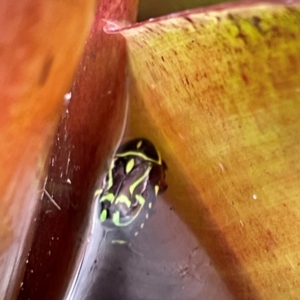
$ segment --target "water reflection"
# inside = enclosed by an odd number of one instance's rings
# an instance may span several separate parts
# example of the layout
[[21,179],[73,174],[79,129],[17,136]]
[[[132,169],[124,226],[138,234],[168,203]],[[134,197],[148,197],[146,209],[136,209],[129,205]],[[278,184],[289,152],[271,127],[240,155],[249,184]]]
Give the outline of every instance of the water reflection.
[[175,210],[163,200],[160,196],[154,207],[155,212],[139,235],[131,240],[131,244],[112,244],[109,235],[105,233],[98,219],[96,206],[94,210],[93,231],[83,259],[79,274],[67,300],[94,300],[98,299],[105,300],[135,300],[158,299],[179,300],[218,299],[222,294],[222,299],[226,300],[232,297],[217,271],[212,264],[209,257],[197,240],[177,215]]

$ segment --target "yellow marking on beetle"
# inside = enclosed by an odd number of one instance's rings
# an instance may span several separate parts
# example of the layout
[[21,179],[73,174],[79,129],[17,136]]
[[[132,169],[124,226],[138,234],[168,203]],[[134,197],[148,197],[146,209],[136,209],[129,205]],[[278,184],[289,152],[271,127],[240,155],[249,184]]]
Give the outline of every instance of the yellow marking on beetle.
[[143,141],[141,139],[137,144],[136,146],[138,150],[141,146]]
[[158,160],[159,164],[163,164],[162,163],[161,155],[159,151],[157,151],[158,156]]
[[95,191],[94,195],[95,197],[101,194],[102,194],[103,190],[104,189],[99,189]]
[[149,165],[146,171],[143,176],[142,176],[132,184],[129,188],[130,194],[132,195],[135,189],[149,174],[151,170],[152,166]]
[[115,203],[117,204],[118,203],[125,203],[126,206],[129,207],[131,206],[131,202],[128,197],[122,194],[118,196]]
[[140,226],[141,230],[142,228],[143,230],[144,224],[143,222]]
[[106,220],[107,216],[107,211],[105,208],[101,213],[100,217],[100,221],[103,222]]
[[152,207],[152,202],[149,202],[148,207],[150,210]]
[[118,211],[116,211],[113,215],[112,219],[114,224],[117,226],[124,227],[128,225],[134,221],[140,213],[145,203],[145,199],[141,196],[139,195],[137,195],[135,196],[139,203],[140,203],[140,208],[139,206],[138,210],[133,218],[128,220],[127,222],[121,223],[120,220],[120,212]]
[[134,233],[134,236],[137,236],[138,235],[138,231]]
[[149,214],[147,213],[145,217],[147,220],[149,218]]
[[157,197],[159,190],[159,186],[157,185],[155,185],[155,194]]
[[113,218],[112,219],[114,224],[118,226],[122,226],[120,222],[120,213],[121,212],[117,211],[113,214]]
[[110,194],[107,194],[100,198],[100,202],[102,202],[106,200],[110,202],[113,202],[115,197],[113,193],[108,193]]
[[133,168],[135,163],[133,158],[131,159],[130,159],[126,165],[125,173],[128,174]]
[[112,171],[114,167],[114,162],[115,164],[116,159],[114,159],[111,164],[108,174],[108,182],[106,190],[109,190],[113,185],[113,174],[112,172],[114,171]]
[[117,152],[116,157],[123,157],[132,156],[136,156],[140,157],[145,160],[151,162],[161,165],[161,156],[159,152],[157,152],[158,154],[158,160],[153,159],[142,153],[135,151],[130,151],[122,153],[118,153]]
[[114,244],[118,244],[123,245],[121,244],[126,244],[127,242],[123,240],[112,240],[111,243]]
[[145,199],[140,195],[135,195],[136,200],[138,201],[141,206],[143,206],[145,203]]

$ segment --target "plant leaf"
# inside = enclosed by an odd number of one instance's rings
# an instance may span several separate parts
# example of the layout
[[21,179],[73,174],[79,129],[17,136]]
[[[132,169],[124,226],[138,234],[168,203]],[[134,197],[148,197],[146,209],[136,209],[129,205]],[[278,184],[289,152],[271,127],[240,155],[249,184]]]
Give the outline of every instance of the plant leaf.
[[295,271],[298,265],[300,240],[297,229],[300,219],[298,182],[300,175],[299,151],[300,73],[300,10],[299,1],[289,4],[284,2],[233,4],[175,14],[125,28],[120,31],[127,40],[131,80],[131,100],[128,135],[148,137],[161,147],[168,166],[169,193],[167,197],[181,217],[206,248],[236,298],[241,299],[275,299],[300,295],[300,278]]

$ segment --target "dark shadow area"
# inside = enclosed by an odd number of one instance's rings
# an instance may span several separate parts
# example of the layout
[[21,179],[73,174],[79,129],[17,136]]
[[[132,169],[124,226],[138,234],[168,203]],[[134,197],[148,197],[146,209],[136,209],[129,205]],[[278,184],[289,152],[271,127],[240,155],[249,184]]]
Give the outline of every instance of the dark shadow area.
[[128,270],[128,262],[130,261],[130,257],[134,254],[130,250],[126,245],[120,245],[108,244],[105,248],[104,252],[98,259],[97,272],[94,285],[89,292],[87,297],[84,299],[98,299],[109,300],[130,299],[125,295],[128,295],[128,276],[130,276],[130,270]]
[[[87,249],[84,266],[81,270],[72,297],[68,298],[74,300],[94,300],[98,299],[109,300],[181,300],[220,299],[229,300],[233,298],[211,261],[210,257],[182,221],[178,217],[174,208],[166,203],[163,198],[159,197],[154,207],[154,213],[147,221],[144,228],[140,231],[138,236],[131,239],[130,244],[111,244],[112,235],[101,236],[103,231],[99,221],[95,219],[95,226],[89,244],[90,249],[94,247],[98,249],[93,253]],[[99,242],[99,237],[103,238]]]
[[174,0],[170,1],[166,0],[163,1],[159,0],[141,0],[139,3],[138,22],[149,20],[147,19],[158,17],[169,14],[182,11],[184,10],[197,8],[228,2],[239,2],[237,1],[231,1],[209,0]]

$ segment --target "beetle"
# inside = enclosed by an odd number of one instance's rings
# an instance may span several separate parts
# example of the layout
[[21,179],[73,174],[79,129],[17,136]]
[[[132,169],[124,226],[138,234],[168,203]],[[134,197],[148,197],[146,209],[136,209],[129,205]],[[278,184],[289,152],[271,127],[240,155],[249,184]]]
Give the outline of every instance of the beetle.
[[158,194],[162,193],[167,189],[167,185],[165,181],[165,172],[167,167],[160,154],[152,142],[144,138],[137,138],[129,141],[119,147],[113,159],[107,174],[103,181],[101,189],[97,191],[100,207],[99,218],[103,226],[112,229],[118,229],[126,233],[126,235],[137,235],[140,229],[144,227],[145,220],[149,218],[149,214],[153,206]]

